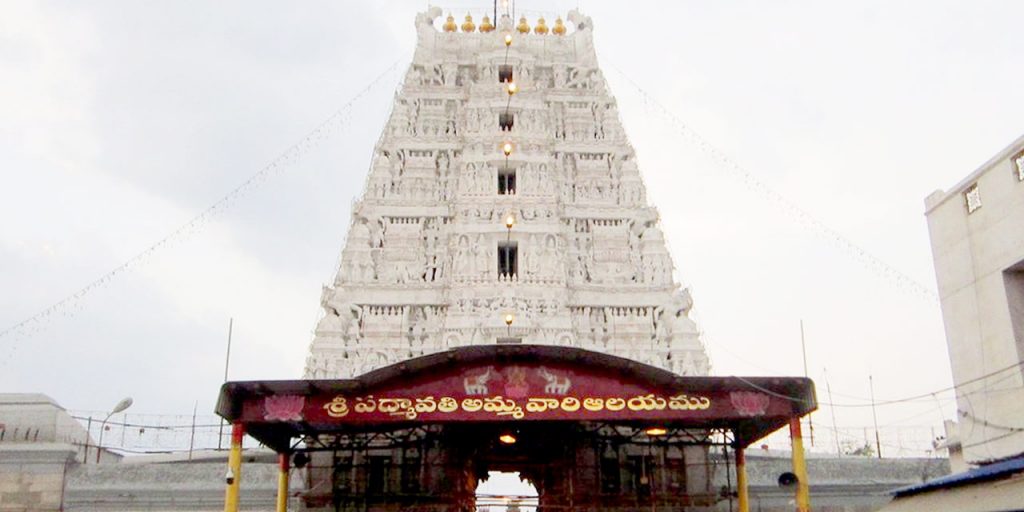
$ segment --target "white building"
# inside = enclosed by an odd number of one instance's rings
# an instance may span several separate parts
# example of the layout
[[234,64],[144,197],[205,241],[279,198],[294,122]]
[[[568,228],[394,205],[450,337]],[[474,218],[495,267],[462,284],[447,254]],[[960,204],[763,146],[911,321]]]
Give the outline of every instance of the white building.
[[950,436],[958,439],[966,462],[974,464],[996,461],[1024,453],[1024,300],[1024,137],[1021,137],[947,192],[937,191],[926,198],[927,215],[954,382],[956,386],[959,429]]
[[[9,511],[31,510],[36,511],[64,510],[63,505],[65,475],[69,467],[86,459],[85,446],[89,440],[88,433],[71,415],[53,400],[45,395],[36,393],[0,393],[0,510]],[[106,453],[108,462],[116,461],[121,457]]]
[[[597,65],[590,18],[571,11],[567,18],[533,24],[502,15],[494,28],[489,18],[457,24],[451,15],[443,24],[437,7],[417,16],[418,46],[374,154],[363,196],[355,205],[336,280],[322,291],[323,316],[317,327],[304,373],[311,378],[345,378],[413,357],[469,344],[522,343],[573,346],[619,355],[686,375],[707,375],[709,363],[694,322],[690,319],[691,295],[676,282],[656,210],[648,204],[635,153],[623,131],[616,104]],[[511,95],[503,73],[509,73],[518,89]]]

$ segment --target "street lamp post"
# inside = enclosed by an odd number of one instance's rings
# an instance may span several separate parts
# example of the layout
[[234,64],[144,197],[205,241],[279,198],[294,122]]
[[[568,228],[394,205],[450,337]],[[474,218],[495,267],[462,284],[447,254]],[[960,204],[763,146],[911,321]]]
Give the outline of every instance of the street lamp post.
[[112,415],[122,412],[128,408],[134,403],[131,397],[126,397],[116,404],[111,411],[102,422],[99,439],[97,445],[96,463],[99,464],[102,451],[104,431],[105,431],[106,423]]

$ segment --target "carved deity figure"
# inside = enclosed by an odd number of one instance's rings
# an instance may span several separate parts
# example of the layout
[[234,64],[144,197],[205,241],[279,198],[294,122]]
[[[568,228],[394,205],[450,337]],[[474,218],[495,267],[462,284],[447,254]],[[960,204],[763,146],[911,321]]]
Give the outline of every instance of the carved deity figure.
[[541,273],[542,259],[542,251],[538,243],[536,234],[531,234],[528,242],[526,254],[527,254],[526,262],[526,273],[530,275],[538,275]]
[[318,326],[318,330],[339,332],[346,341],[353,341],[359,338],[361,327],[362,308],[349,302],[336,303],[333,299],[333,292],[330,288],[324,287],[321,304],[325,311],[325,317]]
[[458,240],[458,244],[456,248],[454,259],[453,268],[454,273],[458,275],[465,275],[470,273],[472,264],[472,257],[473,257],[469,243],[469,238],[465,235],[461,235]]
[[478,236],[473,248],[475,255],[475,273],[480,276],[485,277],[489,276],[491,272],[491,266],[492,254],[485,242],[484,236],[482,234]]
[[657,323],[656,328],[656,333],[659,338],[667,339],[686,334],[697,334],[696,324],[689,318],[688,314],[693,304],[689,289],[684,289],[673,295],[668,304],[657,307],[654,311],[654,316]]
[[562,262],[560,252],[557,246],[557,238],[553,235],[547,235],[545,238],[545,244],[543,248],[540,252],[541,274],[547,276],[557,276],[562,273]]

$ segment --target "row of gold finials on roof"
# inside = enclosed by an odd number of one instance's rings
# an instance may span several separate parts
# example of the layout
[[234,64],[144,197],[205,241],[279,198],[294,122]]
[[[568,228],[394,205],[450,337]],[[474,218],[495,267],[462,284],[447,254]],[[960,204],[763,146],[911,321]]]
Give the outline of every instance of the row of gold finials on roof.
[[[558,17],[549,32],[560,36],[566,34],[566,28],[562,19]],[[483,33],[487,33],[496,29],[488,16],[484,15],[478,30]],[[458,27],[453,16],[449,14],[446,21],[443,26],[444,32],[458,32]],[[533,30],[537,34],[547,34],[549,29],[544,18],[540,16]],[[462,32],[474,32],[476,28],[471,15],[467,14],[464,22],[461,26]],[[525,34],[530,32],[530,27],[525,16],[520,18],[519,22],[516,29],[519,33]]]

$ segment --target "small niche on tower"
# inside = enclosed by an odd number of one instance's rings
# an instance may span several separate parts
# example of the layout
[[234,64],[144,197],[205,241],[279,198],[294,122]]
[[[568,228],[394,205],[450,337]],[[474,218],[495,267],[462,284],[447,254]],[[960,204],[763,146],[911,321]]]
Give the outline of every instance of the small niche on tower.
[[510,112],[499,113],[499,126],[501,131],[511,131],[514,125],[514,114]]
[[498,66],[498,75],[499,83],[507,83],[512,82],[513,78],[513,68],[511,64],[502,64]]
[[515,169],[503,169],[498,171],[498,195],[514,195],[516,188],[516,173]]
[[517,242],[500,242],[498,246],[497,254],[498,258],[498,270],[499,278],[507,280],[517,277]]

